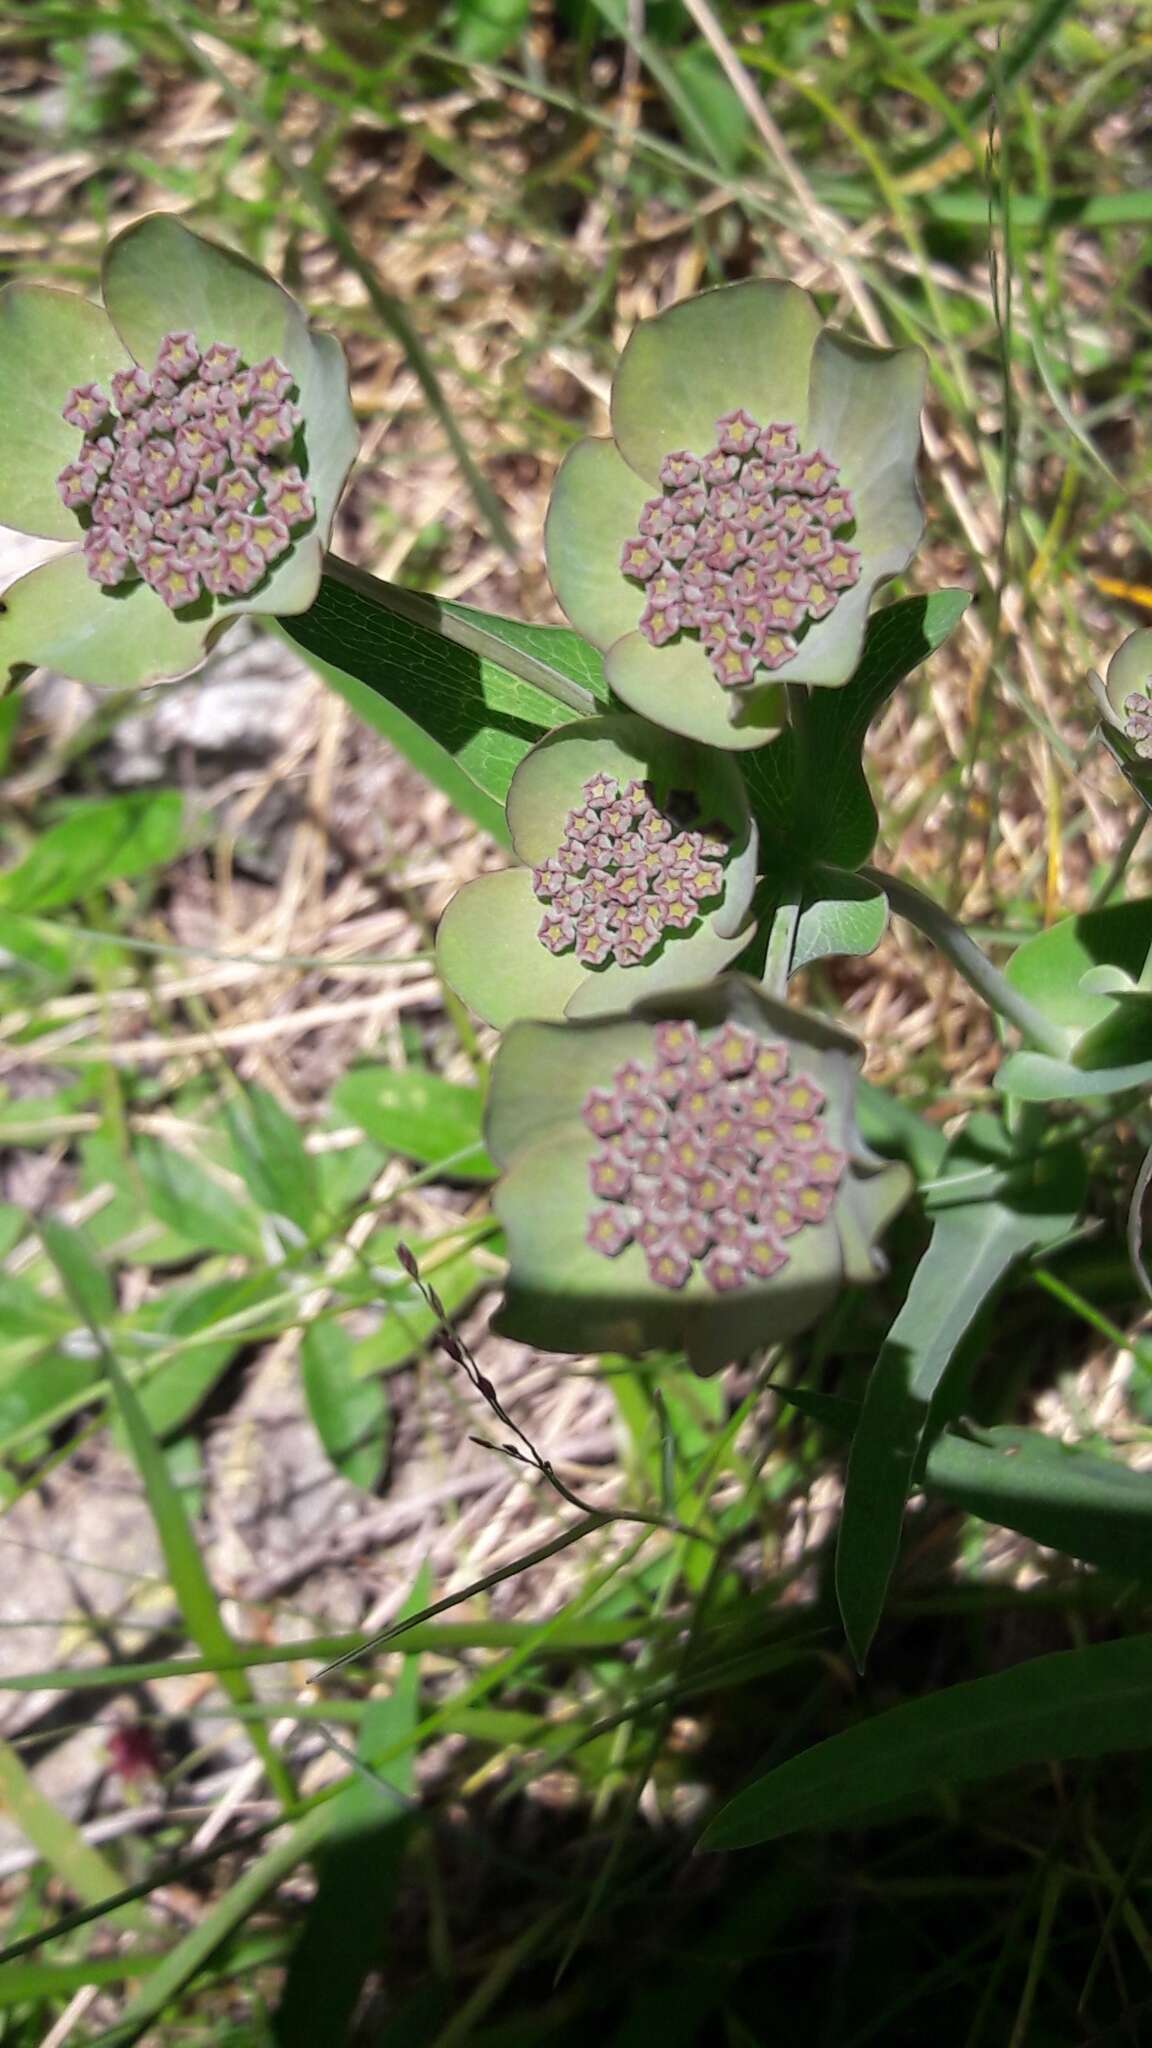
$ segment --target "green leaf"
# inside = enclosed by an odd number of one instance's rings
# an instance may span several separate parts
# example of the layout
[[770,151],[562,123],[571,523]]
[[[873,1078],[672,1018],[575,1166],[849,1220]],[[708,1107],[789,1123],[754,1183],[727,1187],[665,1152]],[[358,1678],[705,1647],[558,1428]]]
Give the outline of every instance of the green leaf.
[[814,689],[808,697],[804,733],[787,730],[766,746],[743,757],[750,798],[759,823],[764,870],[795,874],[819,862],[854,870],[869,858],[879,824],[862,765],[862,749],[867,728],[899,683],[952,633],[970,600],[967,592],[945,589],[926,597],[907,598],[878,610],[868,622],[862,658],[851,680],[842,689]]
[[262,1252],[258,1218],[223,1179],[207,1169],[200,1161],[155,1138],[141,1135],[134,1142],[134,1157],[152,1210],[161,1223],[193,1246],[258,1258]]
[[1146,1749],[1152,1716],[1152,1636],[1145,1635],[1038,1658],[992,1677],[953,1686],[880,1715],[800,1754],[745,1789],[714,1818],[700,1846],[708,1850],[744,1848],[806,1828],[823,1829],[851,1824],[879,1808],[932,1796],[939,1788],[980,1781],[1029,1764]]
[[319,1202],[317,1177],[314,1162],[306,1149],[296,1122],[272,1095],[259,1087],[250,1087],[227,1104],[226,1120],[240,1172],[255,1201],[268,1213],[288,1218],[306,1237],[316,1224]]
[[[946,1432],[929,1449],[921,1481],[925,1492],[994,1525],[1012,1530],[1119,1577],[1146,1580],[1152,1576],[1152,1477],[1118,1463],[1054,1441],[1034,1431],[1003,1426],[982,1431],[978,1441]],[[851,1438],[858,1424],[861,1404],[814,1389],[777,1386],[772,1390],[801,1413],[835,1435]]]
[[[310,611],[280,622],[281,630],[307,654],[324,678],[471,817],[507,844],[501,807],[516,766],[544,730],[582,713],[546,692],[550,678],[572,693],[571,667],[579,663],[581,691],[590,687],[596,668],[591,658],[572,649],[576,636],[545,628],[528,629],[529,641],[508,622],[365,578],[363,589],[329,572]],[[540,688],[506,669],[498,657],[502,641],[539,666]],[[477,643],[470,647],[449,636],[456,628]]]
[[[609,709],[611,700],[600,651],[569,627],[530,623],[445,600],[437,600],[441,617],[456,621],[540,665],[541,675],[567,682],[588,692],[596,701],[592,709]],[[550,722],[557,722],[553,712]]]
[[1099,969],[1118,968],[1124,978],[1137,982],[1152,947],[1152,896],[1065,919],[1020,945],[1006,967],[1007,980],[1053,1023],[1066,1032],[1069,1054],[1078,1039],[1111,1016],[1114,999],[1098,987]]
[[1016,1530],[1036,1541],[1122,1578],[1152,1579],[1152,1475],[1058,1442],[1031,1430],[1002,1427],[983,1432],[976,1443],[948,1433],[939,1439],[929,1455],[924,1482],[927,1491],[992,1524]]
[[[261,1273],[238,1280],[220,1279],[183,1288],[170,1288],[147,1304],[123,1328],[126,1347],[137,1330],[188,1345],[156,1370],[139,1390],[140,1403],[155,1434],[164,1441],[192,1418],[242,1348],[267,1332],[256,1323],[233,1335],[211,1336],[216,1326],[272,1297],[278,1288],[273,1274]],[[147,1363],[156,1345],[138,1349],[141,1359]]]
[[10,1439],[19,1437],[26,1451],[29,1431],[35,1429],[41,1418],[45,1418],[45,1425],[58,1407],[80,1396],[97,1381],[98,1371],[94,1356],[71,1355],[61,1349],[50,1349],[23,1364],[0,1384],[0,1455],[4,1452]]
[[23,913],[10,913],[0,907],[0,951],[11,956],[13,960],[2,963],[7,970],[15,960],[51,982],[65,985],[71,980],[75,962],[75,948],[68,940],[66,927],[30,917]]
[[49,1338],[61,1334],[73,1325],[74,1318],[62,1302],[46,1297],[36,1285],[16,1274],[0,1273],[0,1338],[10,1341],[26,1338]]
[[357,1377],[350,1342],[340,1323],[330,1319],[310,1323],[301,1344],[302,1383],[311,1419],[328,1458],[340,1475],[364,1490],[373,1490],[382,1475],[391,1437],[391,1414],[386,1394],[377,1378]]
[[[1068,1232],[1083,1201],[1085,1173],[1078,1147],[1060,1146],[1043,1153],[1033,1166],[1018,1169],[996,1200],[961,1201],[938,1212],[930,1242],[870,1377],[848,1464],[836,1562],[837,1595],[849,1643],[861,1669],[879,1620],[898,1550],[904,1508],[931,1424],[933,1402],[964,1335],[1018,1258]],[[1013,1168],[1001,1133],[983,1119],[973,1121],[949,1157],[948,1172],[965,1175],[981,1164]]]
[[688,140],[694,127],[699,134],[708,138],[712,154],[722,171],[732,174],[737,170],[748,149],[750,124],[749,116],[711,51],[701,42],[694,42],[671,53],[668,60],[686,102],[691,105],[695,119],[689,128]]
[[1011,1054],[996,1071],[995,1084],[998,1091],[1021,1101],[1046,1102],[1065,1100],[1093,1100],[1134,1088],[1146,1088],[1152,1081],[1152,1057],[1124,1066],[1103,1066],[1091,1072],[1070,1061],[1062,1061],[1041,1053],[1020,1051]]
[[113,1320],[116,1310],[116,1299],[110,1278],[98,1255],[83,1234],[50,1215],[39,1219],[39,1229],[45,1248],[63,1283],[68,1300],[84,1321],[96,1330]]
[[62,821],[42,833],[24,859],[0,875],[0,903],[9,912],[39,912],[71,903],[114,880],[132,877],[162,865],[176,856],[182,842],[182,800],[175,790],[127,795],[75,806]]
[[395,1070],[382,1066],[362,1066],[345,1075],[332,1092],[333,1107],[391,1153],[399,1153],[423,1165],[444,1165],[447,1179],[490,1181],[497,1171],[482,1147],[483,1096],[477,1087],[449,1082],[420,1068]]
[[457,0],[454,42],[457,54],[466,61],[480,63],[497,61],[516,43],[526,27],[530,10],[530,0]]
[[888,900],[877,884],[849,871],[819,865],[809,875],[793,948],[792,965],[793,972],[825,956],[869,955],[881,941],[888,923]]

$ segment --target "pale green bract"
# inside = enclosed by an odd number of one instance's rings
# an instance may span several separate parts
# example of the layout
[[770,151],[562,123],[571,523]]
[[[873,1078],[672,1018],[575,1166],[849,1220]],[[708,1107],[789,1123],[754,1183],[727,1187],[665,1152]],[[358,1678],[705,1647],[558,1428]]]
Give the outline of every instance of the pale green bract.
[[[333,516],[358,444],[343,353],[334,337],[313,330],[294,301],[267,273],[236,253],[199,236],[168,214],[150,214],[109,243],[102,269],[103,308],[76,294],[18,282],[0,292],[0,412],[5,450],[0,476],[0,522],[26,534],[64,543],[60,552],[10,586],[0,611],[0,683],[29,666],[47,666],[84,683],[126,688],[177,678],[195,669],[229,622],[245,612],[282,616],[306,610],[314,600]],[[62,501],[57,480],[77,455],[77,429],[61,416],[72,392],[93,385],[106,392],[136,364],[151,369],[166,338],[176,331],[192,333],[205,351],[218,344],[251,366],[273,357],[292,375],[313,515],[251,592],[175,610],[143,580],[105,589],[87,571],[79,515]]]

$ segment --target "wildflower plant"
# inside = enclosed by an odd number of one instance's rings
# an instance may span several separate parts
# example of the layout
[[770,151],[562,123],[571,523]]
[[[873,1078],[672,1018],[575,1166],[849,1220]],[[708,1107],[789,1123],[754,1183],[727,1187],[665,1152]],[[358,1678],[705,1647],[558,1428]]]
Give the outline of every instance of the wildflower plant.
[[[610,433],[579,440],[560,467],[546,522],[547,567],[570,628],[538,627],[390,585],[324,552],[355,443],[343,356],[268,275],[168,216],[151,216],[114,238],[103,265],[103,303],[19,283],[0,295],[1,520],[60,549],[7,593],[0,611],[0,676],[45,663],[94,685],[123,689],[187,673],[237,614],[268,613],[346,697],[512,857],[461,890],[441,919],[436,960],[455,996],[504,1036],[492,1068],[486,1132],[507,1273],[496,1328],[545,1351],[609,1351],[712,1372],[790,1343],[840,1305],[872,1331],[886,1304],[892,1316],[852,1424],[838,1584],[848,1638],[862,1660],[883,1603],[905,1504],[963,1409],[967,1335],[1020,1261],[1073,1236],[1084,1197],[1084,1142],[1110,1102],[1135,1114],[1152,1083],[1152,900],[1136,898],[1038,929],[1002,970],[945,909],[901,876],[868,865],[878,826],[862,759],[869,722],[961,620],[967,593],[935,590],[870,609],[878,586],[907,567],[923,526],[916,470],[925,360],[919,348],[875,349],[825,325],[811,296],[785,280],[755,280],[702,293],[638,325],[612,378]],[[971,1117],[949,1136],[859,1080],[863,1046],[789,996],[798,968],[875,947],[891,915],[914,925],[987,1004],[1006,1040],[995,1080],[1004,1109]],[[1152,634],[1137,633],[1094,684],[1105,739],[1146,804],[1152,781]],[[1017,1524],[1092,1561],[1116,1555],[1100,1518],[1087,1529],[1040,1491],[1043,1516]],[[978,1488],[952,1477],[949,1499],[1012,1516],[1021,1490],[991,1449]],[[1028,1106],[1060,1102],[1058,1124]]]

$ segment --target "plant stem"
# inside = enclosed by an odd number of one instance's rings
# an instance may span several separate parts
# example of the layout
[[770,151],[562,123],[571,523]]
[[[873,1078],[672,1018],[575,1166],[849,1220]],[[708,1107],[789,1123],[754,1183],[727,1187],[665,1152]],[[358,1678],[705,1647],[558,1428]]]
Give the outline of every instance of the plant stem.
[[1152,814],[1143,809],[1134,820],[1121,846],[1103,883],[1093,899],[1090,907],[1094,911],[1106,906],[1122,880]]
[[956,919],[913,885],[867,865],[860,872],[884,890],[894,911],[929,938],[980,996],[1000,1016],[1013,1025],[1033,1047],[1058,1059],[1067,1058],[1069,1048],[1066,1036],[1010,984]]
[[799,885],[791,885],[785,889],[777,901],[769,935],[762,979],[763,987],[768,995],[783,1000],[786,996],[800,911],[801,893]]
[[356,592],[365,602],[467,649],[482,660],[491,661],[582,716],[594,715],[600,707],[590,693],[545,662],[506,642],[503,638],[440,604],[434,596],[384,581],[328,552],[324,559],[324,575]]

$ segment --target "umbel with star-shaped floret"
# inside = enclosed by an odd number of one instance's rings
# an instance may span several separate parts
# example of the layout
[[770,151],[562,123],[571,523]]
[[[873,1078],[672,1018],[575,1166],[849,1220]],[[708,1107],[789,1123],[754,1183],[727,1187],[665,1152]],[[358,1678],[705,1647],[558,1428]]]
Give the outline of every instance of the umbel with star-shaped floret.
[[646,999],[627,1013],[580,1023],[518,1022],[507,1034],[495,1061],[486,1124],[487,1146],[504,1170],[493,1203],[507,1237],[509,1269],[505,1302],[494,1323],[499,1332],[545,1349],[638,1352],[683,1348],[696,1371],[710,1372],[810,1326],[848,1283],[873,1281],[884,1268],[876,1240],[911,1190],[910,1173],[873,1155],[859,1137],[854,1106],[859,1047],[825,1021],[771,999],[753,982],[732,974],[703,987]]
[[881,351],[824,328],[810,294],[783,280],[759,280],[716,288],[640,323],[625,346],[612,385],[610,438],[582,440],[564,459],[545,525],[548,567],[557,598],[575,628],[604,652],[605,675],[618,699],[657,724],[716,746],[739,750],[767,743],[783,725],[783,684],[835,687],[846,683],[858,665],[870,600],[877,584],[904,569],[924,525],[915,477],[925,360],[919,348]]
[[357,440],[342,349],[333,337],[313,331],[288,292],[248,260],[158,213],[139,220],[109,243],[102,267],[103,307],[72,293],[17,282],[0,293],[0,408],[6,447],[0,474],[0,520],[19,531],[68,545],[7,590],[0,622],[0,676],[27,665],[47,665],[82,682],[132,688],[193,670],[230,620],[244,612],[287,615],[309,608],[318,590],[323,553]]

